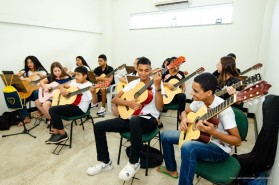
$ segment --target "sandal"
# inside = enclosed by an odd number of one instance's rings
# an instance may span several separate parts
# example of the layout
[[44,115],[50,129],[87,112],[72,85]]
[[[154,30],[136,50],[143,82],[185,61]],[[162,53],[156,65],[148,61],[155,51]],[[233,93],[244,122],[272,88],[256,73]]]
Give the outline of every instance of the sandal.
[[37,111],[33,113],[33,117],[36,118],[40,118],[43,114]]
[[173,175],[169,173],[169,172],[166,168],[165,166],[161,166],[157,168],[157,171],[171,177],[175,179],[178,179],[178,175],[176,176]]

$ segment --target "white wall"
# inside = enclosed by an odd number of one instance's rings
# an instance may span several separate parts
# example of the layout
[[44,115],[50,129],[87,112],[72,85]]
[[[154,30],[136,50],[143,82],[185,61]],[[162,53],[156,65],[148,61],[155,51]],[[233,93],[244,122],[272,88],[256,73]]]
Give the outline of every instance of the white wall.
[[[75,65],[75,57],[79,55],[83,56],[89,64],[91,68],[97,67],[97,58],[99,54],[104,53],[110,55],[109,43],[104,39],[112,32],[107,27],[111,21],[109,16],[110,6],[110,0],[104,0],[93,1],[89,0],[66,0],[56,1],[52,0],[43,3],[35,0],[14,0],[8,1],[0,0],[0,56],[1,60],[0,71],[5,70],[11,70],[17,72],[24,67],[24,60],[27,55],[35,55],[42,63],[46,69],[50,70],[50,66],[53,61],[59,61],[64,66],[71,68]],[[0,114],[7,110],[2,93],[0,93]],[[4,84],[0,81],[0,89],[4,89]]]
[[[246,1],[238,0],[233,1],[235,9],[234,23],[229,25],[219,25],[187,27],[153,29],[129,30],[129,15],[135,13],[155,11],[159,9],[153,5],[153,1],[147,0],[136,1],[118,0],[113,0],[113,26],[112,53],[114,61],[119,65],[123,63],[132,64],[134,58],[141,56],[145,56],[151,59],[153,67],[159,67],[166,57],[184,55],[188,61],[181,66],[181,70],[187,70],[190,74],[202,66],[209,72],[213,72],[216,68],[217,63],[221,57],[233,51],[237,56],[237,65],[242,71],[259,62],[265,62],[260,58],[258,58],[259,45],[261,37],[262,24],[266,0],[259,1],[247,0]],[[191,6],[214,3],[229,2],[226,0],[193,0]],[[186,90],[187,98],[190,98],[190,90]],[[187,88],[190,89],[191,79],[187,83]],[[254,71],[247,74],[254,74]]]

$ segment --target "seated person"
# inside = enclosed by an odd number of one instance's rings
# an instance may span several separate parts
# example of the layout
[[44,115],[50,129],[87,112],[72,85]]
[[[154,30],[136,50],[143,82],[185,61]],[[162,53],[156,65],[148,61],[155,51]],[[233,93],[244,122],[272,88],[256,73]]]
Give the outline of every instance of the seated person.
[[[25,66],[23,70],[19,71],[19,73],[17,75],[21,78],[19,79],[24,80],[28,82],[34,81],[42,79],[46,77],[48,73],[47,71],[42,65],[38,59],[34,56],[27,56],[25,59]],[[18,126],[22,126],[24,124],[29,123],[31,122],[30,118],[28,115],[28,111],[26,107],[26,103],[30,101],[34,101],[36,106],[37,107],[39,111],[35,114],[35,117],[40,117],[42,112],[43,112],[43,108],[41,104],[38,99],[38,90],[35,86],[34,90],[30,96],[22,99],[23,105],[24,106],[22,110],[20,111],[21,115],[24,120],[23,124],[22,122],[21,121],[18,125]]]
[[[220,74],[221,73],[217,71],[219,70],[215,70],[212,74],[217,78],[218,78]],[[236,61],[236,55],[234,53],[230,53],[226,56],[231,57],[233,57]],[[240,69],[236,68],[236,69],[240,75],[241,72]]]
[[[210,143],[204,143],[198,140],[195,140],[184,142],[181,147],[181,160],[179,181],[178,185],[189,185],[193,184],[197,161],[209,161],[214,162],[226,160],[230,155],[232,149],[232,145],[236,146],[240,146],[241,140],[238,129],[236,124],[235,117],[233,110],[230,107],[218,114],[219,123],[216,128],[212,122],[200,120],[196,126],[198,130],[205,132],[212,136]],[[224,100],[214,94],[217,87],[217,81],[214,75],[207,73],[202,73],[194,78],[191,94],[194,100],[186,110],[182,112],[181,116],[182,118],[180,125],[179,130],[187,132],[189,119],[187,118],[187,114],[191,112],[197,112],[201,107],[205,106],[212,109],[224,101]],[[178,178],[178,171],[174,151],[174,144],[178,144],[180,133],[181,132],[176,130],[174,131],[164,131],[161,135],[163,150],[163,155],[166,166],[162,166],[158,167],[157,171],[168,175],[174,178]]]
[[152,87],[152,100],[148,104],[144,105],[137,103],[135,100],[131,101],[124,100],[120,98],[124,93],[129,91],[136,87],[142,81],[145,85],[152,79],[149,75],[151,70],[151,63],[149,59],[142,57],[137,63],[139,79],[135,80],[131,82],[121,91],[114,97],[113,102],[119,106],[127,106],[135,110],[141,109],[139,115],[134,115],[129,119],[116,118],[95,123],[94,127],[95,143],[96,141],[97,160],[101,162],[87,169],[87,174],[91,175],[95,175],[102,172],[113,169],[111,158],[110,160],[106,136],[107,132],[131,132],[131,151],[128,164],[123,168],[119,174],[119,178],[123,180],[130,180],[140,168],[140,154],[142,143],[142,134],[154,131],[157,127],[157,119],[159,115],[159,111],[162,110],[163,105],[163,101],[162,97],[163,91],[161,81],[161,72],[157,73],[154,77],[154,84],[150,87]]
[[85,59],[81,56],[77,56],[76,59],[76,66],[75,66],[68,72],[68,70],[69,69],[65,68],[67,70],[64,70],[69,73],[68,74],[72,77],[73,77],[75,69],[80,66],[81,66],[85,67],[88,71],[92,71],[91,70]]
[[[71,80],[72,78],[65,72],[63,67],[62,66],[59,62],[53,62],[51,65],[51,74],[46,78],[41,80],[40,83],[41,87],[43,88],[42,92],[44,95],[48,95],[45,93],[50,93],[50,88],[49,84],[53,82],[57,82],[59,84],[63,84]],[[50,124],[50,119],[49,110],[50,106],[51,108],[52,98],[49,99],[43,102],[42,101],[43,113],[47,120],[47,128],[49,128]],[[58,87],[53,87],[56,88]]]
[[[104,81],[108,81],[112,86],[115,82],[114,81],[114,75],[110,75],[109,77],[101,77],[101,75],[108,75],[111,71],[112,73],[113,69],[111,66],[107,65],[107,57],[103,54],[101,54],[98,58],[99,67],[98,67],[94,69],[94,74],[95,72],[97,82],[101,85],[104,84]],[[109,92],[109,87],[107,90],[105,86],[103,87],[101,87],[99,92],[97,93],[98,97],[98,102],[101,101],[102,103],[102,105],[97,113],[97,115],[101,116],[105,116],[106,112],[106,93]],[[96,106],[98,105],[93,105]]]
[[53,132],[50,138],[44,143],[49,144],[54,144],[59,143],[68,139],[67,133],[65,132],[61,116],[69,117],[78,116],[85,114],[89,108],[91,101],[94,103],[97,101],[95,90],[95,89],[90,82],[86,80],[87,78],[87,69],[84,67],[77,67],[75,70],[75,80],[72,80],[70,84],[66,84],[62,85],[59,87],[60,91],[60,94],[65,97],[66,97],[69,92],[67,92],[65,88],[70,88],[68,87],[74,86],[80,89],[82,89],[91,86],[90,91],[89,90],[82,93],[81,99],[78,105],[63,105],[53,106],[49,109],[49,113],[51,118],[50,123],[53,127]]

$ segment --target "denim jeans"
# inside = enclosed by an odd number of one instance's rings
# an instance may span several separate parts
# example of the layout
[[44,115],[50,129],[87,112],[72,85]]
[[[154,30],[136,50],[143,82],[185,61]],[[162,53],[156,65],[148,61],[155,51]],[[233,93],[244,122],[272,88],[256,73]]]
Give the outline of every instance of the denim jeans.
[[26,103],[30,102],[28,101],[33,101],[37,100],[39,95],[38,94],[38,90],[34,90],[30,96],[26,99],[25,100],[23,99],[21,100],[23,105],[23,109],[19,111],[21,112],[20,113],[23,119],[28,116],[28,111],[26,105]]
[[[181,163],[179,179],[179,185],[192,185],[195,173],[197,160],[216,162],[218,161],[222,161],[228,158],[229,154],[224,151],[216,145],[212,143],[207,144],[199,141],[189,141],[191,142],[186,142],[182,145],[181,150]],[[174,130],[176,131],[165,131],[161,134],[161,138],[163,149],[163,156],[165,161],[166,169],[170,171],[177,171],[177,165],[175,160],[174,149],[174,144],[178,144],[179,139],[180,131]]]
[[[109,162],[110,160],[107,142],[106,133],[107,132],[130,132],[131,150],[129,160],[130,163],[133,164],[137,163],[139,159],[142,143],[142,134],[154,131],[157,127],[157,121],[153,116],[151,119],[147,119],[137,116],[133,116],[130,120],[128,119],[125,120],[121,118],[118,118],[106,120],[96,123],[95,124],[93,129],[95,137],[96,146],[97,152],[97,160],[100,161],[105,162]],[[109,138],[112,139],[114,138]]]

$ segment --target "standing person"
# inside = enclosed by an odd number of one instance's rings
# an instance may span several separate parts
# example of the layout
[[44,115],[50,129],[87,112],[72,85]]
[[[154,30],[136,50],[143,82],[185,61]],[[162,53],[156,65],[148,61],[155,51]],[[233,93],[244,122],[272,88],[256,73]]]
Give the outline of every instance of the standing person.
[[[42,65],[38,59],[34,56],[28,56],[25,58],[24,65],[25,63],[24,69],[23,69],[17,74],[20,78],[22,80],[29,82],[45,78],[48,73],[47,71]],[[38,90],[34,90],[30,96],[25,99],[22,99],[23,105],[23,109],[19,112],[21,112],[21,115],[24,120],[23,124],[22,122],[21,121],[18,125],[18,126],[22,126],[24,124],[29,123],[31,122],[30,118],[28,115],[28,111],[26,107],[26,103],[30,101],[34,101],[36,106],[40,112],[41,113],[37,112],[35,115],[35,117],[39,117],[43,111],[42,105],[41,104],[38,99]]]
[[[49,84],[53,82],[56,82],[60,84],[63,84],[71,80],[72,78],[67,74],[62,66],[59,62],[53,62],[51,65],[51,74],[46,78],[40,81],[40,84],[43,89],[44,93],[45,94],[49,92],[50,91],[50,87]],[[47,128],[49,128],[50,124],[50,120],[51,118],[49,114],[49,109],[51,106],[52,102],[52,98],[51,98],[43,102],[42,106],[44,111],[43,112],[47,120]]]
[[[94,69],[94,72],[97,77],[96,78],[97,81],[100,85],[104,84],[104,81],[108,81],[112,86],[115,82],[114,81],[114,76],[113,74],[108,77],[99,77],[103,74],[108,75],[111,71],[112,73],[113,69],[111,66],[107,65],[107,59],[106,55],[102,54],[98,57],[98,61],[99,65],[98,67]],[[105,110],[106,104],[106,94],[108,90],[109,92],[109,87],[107,90],[106,87],[102,87],[98,93],[97,92],[98,102],[101,101],[102,103],[102,105],[97,113],[97,115],[101,116],[105,116],[106,112],[106,108]]]
[[[220,73],[219,74],[218,70],[217,70],[213,72],[213,74],[217,79],[219,77]],[[230,53],[226,56],[231,57],[233,57],[236,61],[236,55],[234,53]],[[240,75],[241,72],[240,69],[236,68],[236,69]]]
[[[179,70],[179,67],[169,69],[164,75],[163,73],[162,78],[164,86],[165,86],[171,90],[175,89],[174,88],[174,84],[169,83],[170,80],[175,79],[179,81],[186,77],[185,76],[183,72]],[[179,88],[181,88],[182,92],[175,95],[173,99],[170,103],[170,104],[175,103],[175,104],[179,104],[179,109],[176,111],[182,112],[185,110],[186,100],[186,94],[185,96],[186,86],[183,82]],[[164,62],[162,66],[165,68],[173,61],[176,59],[177,59],[177,57],[173,57],[169,60],[165,60],[169,62]],[[163,127],[163,123],[158,120],[158,128],[162,128]]]
[[75,69],[75,80],[72,80],[70,84],[64,84],[60,86],[60,94],[65,97],[70,93],[65,90],[68,88],[74,86],[78,88],[78,89],[82,89],[90,86],[90,90],[83,92],[81,98],[80,102],[76,105],[64,105],[52,106],[49,110],[49,112],[51,119],[50,123],[53,127],[53,132],[50,138],[44,143],[49,144],[54,144],[59,143],[68,139],[67,133],[64,130],[64,128],[62,120],[62,116],[67,117],[79,116],[85,114],[90,107],[90,103],[96,101],[96,96],[95,89],[92,85],[92,83],[86,80],[87,78],[87,69],[84,67],[80,66]]
[[[241,145],[241,140],[236,123],[233,110],[229,107],[218,115],[219,123],[217,127],[208,121],[199,121],[197,124],[197,129],[207,133],[213,137],[209,143],[205,143],[195,140],[184,142],[181,147],[181,163],[179,181],[179,185],[192,185],[195,173],[197,160],[216,162],[226,160],[229,156],[232,149],[232,145],[237,146]],[[179,130],[184,131],[188,131],[188,125],[189,120],[186,115],[191,112],[197,112],[201,107],[205,106],[212,109],[224,101],[224,100],[214,94],[217,87],[217,81],[213,74],[207,73],[202,73],[194,78],[191,94],[194,100],[186,110],[182,112],[181,116],[182,118],[180,125]],[[163,155],[166,166],[162,166],[158,167],[157,171],[165,174],[174,178],[178,178],[178,172],[174,152],[174,144],[178,144],[180,133],[181,132],[176,130],[174,131],[164,131],[161,135],[163,150]]]
[[76,66],[71,69],[68,73],[70,76],[73,76],[74,72],[77,67],[81,66],[85,67],[89,72],[91,70],[85,59],[81,56],[77,56],[76,59]]
[[135,101],[129,101],[121,99],[122,94],[131,90],[135,87],[142,81],[145,85],[153,78],[149,77],[151,69],[151,64],[150,60],[142,56],[137,63],[139,79],[135,80],[131,82],[121,91],[114,97],[113,102],[114,103],[120,106],[127,106],[135,110],[141,109],[141,113],[137,116],[133,116],[129,119],[116,118],[95,123],[94,128],[94,132],[96,144],[97,152],[97,160],[101,162],[96,165],[88,168],[87,174],[91,175],[95,175],[102,172],[113,169],[112,162],[110,159],[109,154],[106,136],[106,132],[131,132],[131,151],[128,164],[123,168],[119,174],[119,178],[123,180],[130,180],[140,168],[140,154],[142,143],[142,134],[154,131],[157,127],[157,119],[159,115],[159,111],[162,110],[163,104],[163,100],[162,96],[163,92],[163,87],[161,83],[161,72],[157,73],[154,77],[154,84],[150,87],[152,87],[152,98],[151,102],[143,106]]

